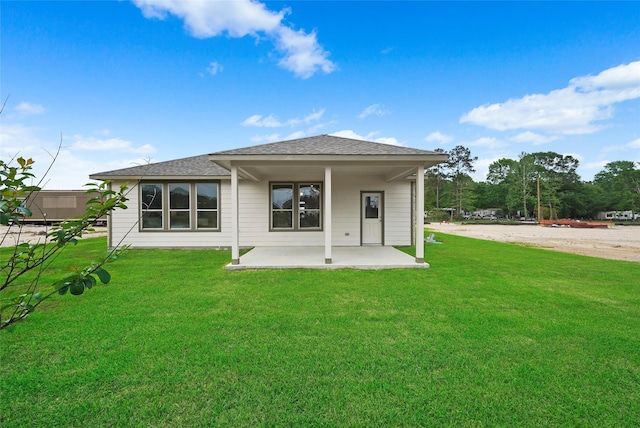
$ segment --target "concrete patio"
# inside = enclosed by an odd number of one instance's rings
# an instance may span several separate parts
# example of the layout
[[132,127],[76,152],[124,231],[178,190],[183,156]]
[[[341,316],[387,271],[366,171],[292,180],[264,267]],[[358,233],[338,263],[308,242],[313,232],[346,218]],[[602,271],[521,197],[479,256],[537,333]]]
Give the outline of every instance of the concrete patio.
[[429,263],[416,263],[415,258],[402,252],[394,247],[386,246],[362,246],[360,247],[332,247],[332,264],[324,264],[325,251],[324,247],[256,247],[240,257],[240,263],[235,265],[231,264],[226,265],[225,269],[229,270],[266,269],[348,269],[371,270],[419,268],[429,268]]

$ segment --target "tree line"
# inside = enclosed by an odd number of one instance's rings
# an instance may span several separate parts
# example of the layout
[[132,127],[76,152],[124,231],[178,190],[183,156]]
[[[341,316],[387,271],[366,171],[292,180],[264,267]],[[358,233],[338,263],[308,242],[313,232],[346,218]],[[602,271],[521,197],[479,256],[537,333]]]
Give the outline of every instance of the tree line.
[[450,155],[448,162],[429,168],[425,174],[425,211],[431,212],[433,217],[462,217],[464,213],[485,209],[499,209],[499,214],[507,218],[537,218],[539,205],[541,218],[552,219],[563,218],[594,219],[600,211],[627,211],[640,212],[640,162],[626,161],[616,161],[608,163],[594,177],[593,181],[583,181],[576,171],[580,161],[574,157],[551,152],[521,153],[518,159],[503,158],[491,163],[485,181],[475,182],[470,175],[475,172],[475,163],[478,159],[467,147],[457,146],[448,152],[440,148],[434,151]]

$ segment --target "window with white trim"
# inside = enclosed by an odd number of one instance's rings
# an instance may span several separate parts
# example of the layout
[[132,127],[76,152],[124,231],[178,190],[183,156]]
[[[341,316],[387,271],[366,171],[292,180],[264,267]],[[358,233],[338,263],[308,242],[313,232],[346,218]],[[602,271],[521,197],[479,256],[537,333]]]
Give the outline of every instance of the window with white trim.
[[322,187],[320,183],[301,183],[272,183],[270,187],[271,189],[271,202],[270,229],[274,231],[289,230],[322,230]]
[[220,184],[216,182],[199,182],[195,183],[181,182],[159,183],[147,183],[143,182],[140,187],[141,230],[170,231],[219,231],[219,200]]

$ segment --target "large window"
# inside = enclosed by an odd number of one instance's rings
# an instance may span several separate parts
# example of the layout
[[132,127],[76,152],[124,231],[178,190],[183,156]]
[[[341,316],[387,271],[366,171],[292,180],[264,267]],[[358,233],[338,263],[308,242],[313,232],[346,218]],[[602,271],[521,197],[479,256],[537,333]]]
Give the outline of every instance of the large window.
[[321,217],[322,201],[321,184],[317,183],[271,183],[271,230],[320,230],[322,227]]
[[166,230],[177,231],[204,230],[208,231],[219,230],[219,183],[215,182],[187,183],[142,183],[140,187],[141,191],[141,230]]
[[142,227],[144,229],[162,229],[164,225],[163,218],[163,184],[141,184],[141,191]]

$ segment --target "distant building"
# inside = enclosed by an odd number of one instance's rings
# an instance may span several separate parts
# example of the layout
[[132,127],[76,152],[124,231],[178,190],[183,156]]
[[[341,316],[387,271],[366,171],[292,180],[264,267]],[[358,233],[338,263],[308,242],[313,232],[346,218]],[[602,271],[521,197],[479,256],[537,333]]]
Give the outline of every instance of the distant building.
[[631,209],[626,211],[613,211],[599,212],[596,217],[599,220],[624,220],[629,221],[636,220],[640,218],[640,213],[634,213]]
[[465,214],[465,218],[472,219],[496,219],[500,210],[499,208],[487,208],[485,209],[476,210],[466,215]]
[[40,223],[54,223],[63,221],[63,220],[81,216],[86,212],[86,205],[87,201],[96,196],[93,194],[87,194],[85,190],[40,190],[42,191],[32,193],[25,205],[32,212],[32,216],[24,219],[25,222]]

